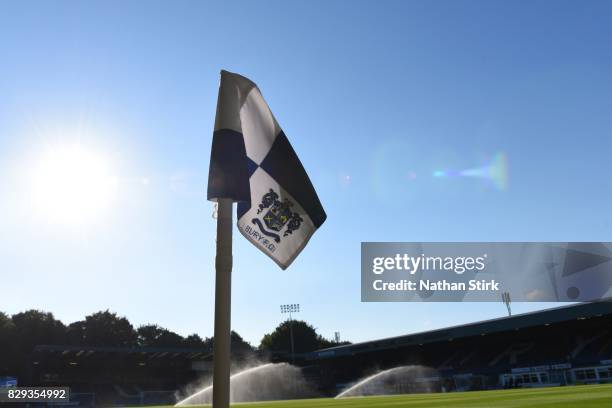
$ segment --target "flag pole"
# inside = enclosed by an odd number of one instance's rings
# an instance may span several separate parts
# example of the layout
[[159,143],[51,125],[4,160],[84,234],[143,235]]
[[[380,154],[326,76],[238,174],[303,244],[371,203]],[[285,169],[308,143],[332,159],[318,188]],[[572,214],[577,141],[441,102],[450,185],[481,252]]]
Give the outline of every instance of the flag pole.
[[213,408],[228,408],[230,396],[230,356],[231,334],[231,282],[232,260],[232,206],[233,200],[229,198],[218,198],[216,255],[215,264],[216,271],[215,294],[215,313],[213,355]]

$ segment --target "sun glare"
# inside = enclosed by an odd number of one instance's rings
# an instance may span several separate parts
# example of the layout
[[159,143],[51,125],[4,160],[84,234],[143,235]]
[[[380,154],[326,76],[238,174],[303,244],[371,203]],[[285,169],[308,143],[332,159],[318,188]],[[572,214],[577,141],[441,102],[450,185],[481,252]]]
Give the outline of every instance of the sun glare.
[[47,221],[76,225],[81,225],[95,221],[101,213],[109,207],[113,200],[116,187],[116,179],[112,176],[109,160],[103,156],[87,150],[80,146],[66,146],[45,151],[38,159],[33,167],[31,177],[31,203],[36,213]]

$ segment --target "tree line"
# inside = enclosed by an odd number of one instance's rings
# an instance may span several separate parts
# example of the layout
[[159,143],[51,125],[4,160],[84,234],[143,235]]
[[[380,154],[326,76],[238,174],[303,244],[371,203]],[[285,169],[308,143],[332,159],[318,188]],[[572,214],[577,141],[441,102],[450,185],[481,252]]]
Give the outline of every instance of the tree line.
[[[199,349],[203,348],[212,350],[213,337],[202,338],[196,333],[184,337],[179,334],[155,324],[146,324],[135,328],[128,319],[108,310],[97,312],[87,316],[82,320],[66,325],[54,317],[52,313],[35,310],[30,310],[9,316],[0,311],[0,375],[11,375],[11,371],[19,370],[35,346],[40,345],[90,346],[99,347],[166,347]],[[248,343],[236,331],[231,333],[231,351],[241,354],[254,353],[258,350],[272,352],[289,352],[291,340],[291,327],[293,331],[295,353],[302,353],[346,343],[336,343],[325,338],[317,333],[314,327],[303,321],[284,321],[273,332],[265,335],[257,348]]]

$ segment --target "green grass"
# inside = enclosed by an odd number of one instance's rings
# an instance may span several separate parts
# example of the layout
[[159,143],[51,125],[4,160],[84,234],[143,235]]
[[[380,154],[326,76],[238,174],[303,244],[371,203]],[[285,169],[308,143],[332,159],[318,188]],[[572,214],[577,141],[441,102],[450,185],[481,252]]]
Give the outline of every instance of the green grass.
[[368,408],[397,408],[401,407],[414,408],[525,408],[545,408],[549,407],[560,408],[612,408],[612,384],[605,385],[588,385],[547,388],[448,393],[400,395],[396,396],[364,397],[336,399],[323,398],[317,399],[265,402],[261,402],[246,404],[233,404],[232,407],[269,408],[340,408],[345,407]]

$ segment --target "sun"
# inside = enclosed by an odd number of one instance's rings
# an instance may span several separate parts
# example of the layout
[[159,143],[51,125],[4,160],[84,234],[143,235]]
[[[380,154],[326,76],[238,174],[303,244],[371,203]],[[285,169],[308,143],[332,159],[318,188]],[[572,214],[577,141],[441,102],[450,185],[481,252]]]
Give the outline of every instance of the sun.
[[37,215],[50,222],[74,225],[81,225],[90,223],[97,220],[101,214],[109,208],[115,197],[117,179],[112,175],[110,160],[105,156],[78,145],[52,148],[45,150],[36,161],[31,170],[31,204]]

